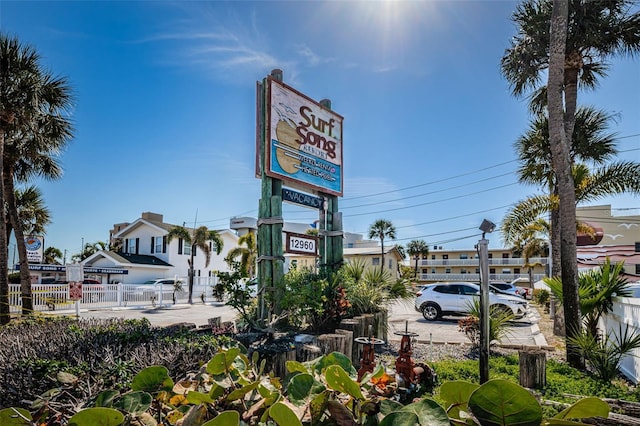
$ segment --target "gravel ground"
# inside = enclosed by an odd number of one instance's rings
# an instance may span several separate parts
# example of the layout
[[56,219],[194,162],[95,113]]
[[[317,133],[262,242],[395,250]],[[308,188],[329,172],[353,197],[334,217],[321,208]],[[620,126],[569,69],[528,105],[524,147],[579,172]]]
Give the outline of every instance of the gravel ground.
[[[477,360],[479,357],[478,349],[474,350],[470,344],[427,344],[417,343],[412,345],[413,354],[412,355],[413,362],[433,362],[446,359],[461,360]],[[553,321],[545,311],[535,305],[531,305],[533,309],[538,309],[540,316],[539,327],[550,346],[556,349],[547,351],[547,358],[551,358],[559,361],[565,361],[564,338],[553,335]],[[391,342],[376,350],[376,354],[382,359],[395,358],[398,356],[399,342]],[[518,349],[508,348],[497,346],[490,347],[490,356],[504,356],[518,353]]]
[[[472,348],[471,344],[422,344],[418,343],[412,346],[412,359],[416,362],[433,362],[447,359],[456,360],[477,360],[479,356],[478,350]],[[398,357],[399,342],[392,342],[383,346],[376,351],[376,355],[383,359]],[[517,353],[516,349],[501,348],[496,346],[491,348],[490,355],[507,355]]]

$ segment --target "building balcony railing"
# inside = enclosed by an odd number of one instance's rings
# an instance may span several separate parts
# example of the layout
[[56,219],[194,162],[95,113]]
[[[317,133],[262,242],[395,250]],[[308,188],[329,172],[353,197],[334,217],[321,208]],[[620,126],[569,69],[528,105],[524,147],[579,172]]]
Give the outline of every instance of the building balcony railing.
[[[435,281],[455,281],[480,282],[480,274],[470,273],[463,274],[449,273],[442,274],[418,274],[418,281],[426,281],[430,282]],[[489,281],[501,281],[510,282],[518,278],[530,279],[528,274],[489,274]],[[533,279],[535,283],[546,276],[545,274],[533,274]]]
[[[522,267],[526,264],[532,265],[534,264],[547,265],[549,262],[549,258],[530,258],[527,263],[524,258],[490,258],[488,264],[491,266],[518,266]],[[418,260],[418,267],[444,266],[479,266],[479,259],[475,258],[476,259],[446,259],[424,260]]]

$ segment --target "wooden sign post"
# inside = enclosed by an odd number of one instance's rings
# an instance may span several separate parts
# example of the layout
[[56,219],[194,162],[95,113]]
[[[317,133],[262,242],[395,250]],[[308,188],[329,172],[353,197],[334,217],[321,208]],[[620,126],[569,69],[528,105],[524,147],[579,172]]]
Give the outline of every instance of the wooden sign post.
[[320,203],[319,198],[287,189],[283,193],[283,183],[321,196],[323,200],[320,222],[320,237],[321,268],[328,274],[339,269],[342,263],[342,226],[341,215],[338,211],[337,197],[342,195],[343,172],[342,167],[342,117],[331,110],[330,100],[324,100],[319,103],[283,83],[283,72],[276,69],[267,77],[257,84],[256,176],[262,180],[262,191],[259,203],[258,234],[258,314],[261,322],[281,313],[280,301],[282,297],[284,268],[282,203],[284,194],[286,200],[316,208]]

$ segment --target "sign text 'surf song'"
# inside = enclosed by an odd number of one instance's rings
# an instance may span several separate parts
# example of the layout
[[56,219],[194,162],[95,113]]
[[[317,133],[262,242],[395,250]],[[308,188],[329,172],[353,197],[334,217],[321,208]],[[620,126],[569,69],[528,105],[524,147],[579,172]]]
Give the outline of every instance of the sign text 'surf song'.
[[281,82],[268,78],[268,109],[267,128],[268,146],[266,150],[266,175],[286,181],[288,185],[298,188],[341,196],[343,191],[342,147],[342,117]]

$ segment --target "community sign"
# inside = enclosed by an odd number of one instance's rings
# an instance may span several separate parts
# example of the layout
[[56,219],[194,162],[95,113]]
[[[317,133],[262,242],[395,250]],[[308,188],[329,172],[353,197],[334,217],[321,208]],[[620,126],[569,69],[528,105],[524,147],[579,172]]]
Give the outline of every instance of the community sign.
[[337,114],[281,82],[268,77],[268,99],[266,123],[266,138],[267,144],[265,148],[266,158],[265,173],[269,176],[286,181],[289,186],[341,196],[343,192],[342,129],[343,117]]
[[31,263],[41,263],[43,259],[43,245],[44,239],[40,236],[28,236],[24,238],[27,255],[27,261]]

